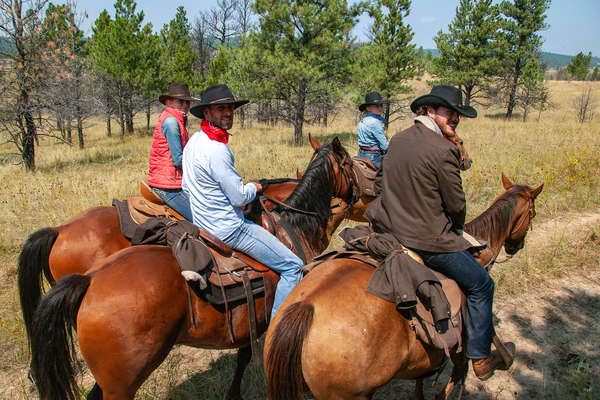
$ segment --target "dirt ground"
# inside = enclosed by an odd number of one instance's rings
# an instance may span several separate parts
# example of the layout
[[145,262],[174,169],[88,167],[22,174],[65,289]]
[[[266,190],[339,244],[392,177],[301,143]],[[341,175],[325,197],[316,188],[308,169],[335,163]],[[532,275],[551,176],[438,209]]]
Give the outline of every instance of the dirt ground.
[[[584,388],[578,392],[583,393],[586,399],[600,398],[600,393],[590,391],[597,390],[600,371],[600,264],[580,267],[561,278],[546,280],[542,286],[512,295],[496,296],[494,307],[498,335],[505,341],[516,343],[517,351],[514,365],[507,371],[497,371],[493,377],[484,382],[479,381],[470,369],[462,399],[544,399],[577,398],[577,394],[565,394],[564,381],[565,375],[579,366],[589,365],[592,371],[583,377],[596,383],[582,382]],[[175,368],[178,372],[166,381],[157,377],[151,385],[169,385],[175,389],[175,398],[188,398],[189,391],[185,388],[196,387],[191,391],[202,395],[198,398],[221,399],[228,385],[233,357],[232,353],[177,347],[157,372],[165,368],[165,363],[178,364]],[[577,236],[600,224],[600,211],[569,215],[534,225],[534,229],[528,235],[525,248],[506,264],[518,261],[518,257],[535,257],[536,249],[554,245],[564,237]],[[0,398],[37,398],[24,380],[27,371],[19,367],[20,371],[0,371]],[[256,399],[265,398],[262,371],[252,366],[247,372],[243,392],[246,399]],[[394,381],[376,392],[374,399],[409,399],[414,383]],[[426,398],[432,398],[445,381],[450,368],[448,368],[435,387],[431,388],[432,378],[426,381]],[[138,393],[138,398],[156,398],[143,390]],[[93,383],[91,376],[86,376],[83,380],[86,386]]]

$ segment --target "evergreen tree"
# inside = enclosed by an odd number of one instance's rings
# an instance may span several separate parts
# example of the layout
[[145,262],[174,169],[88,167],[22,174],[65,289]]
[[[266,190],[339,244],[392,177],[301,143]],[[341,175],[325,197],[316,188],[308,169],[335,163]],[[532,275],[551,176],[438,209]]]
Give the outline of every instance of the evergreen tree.
[[538,53],[542,43],[542,39],[538,32],[545,27],[546,10],[550,7],[551,0],[514,0],[514,4],[505,0],[500,3],[500,8],[505,18],[503,22],[503,39],[505,48],[506,72],[505,79],[506,85],[504,89],[507,99],[507,105],[506,118],[511,119],[516,102],[517,88],[519,84],[519,80],[525,66]]
[[600,80],[600,69],[597,65],[593,70],[591,75],[590,80],[595,81],[596,81]]
[[[405,23],[405,18],[409,15],[411,0],[375,0],[368,6],[368,13],[373,19],[373,23],[370,29],[370,42],[358,50],[358,70],[355,74],[355,83],[360,93],[359,97],[363,98],[367,92],[376,91],[380,92],[384,98],[393,103],[401,102],[401,95],[412,91],[407,82],[420,72],[421,68],[415,46],[411,41],[414,35],[410,26]],[[385,118],[389,123],[392,115],[400,109],[391,112],[389,104],[385,109]]]
[[46,81],[49,89],[44,93],[47,107],[53,111],[57,118],[57,127],[61,130],[62,138],[71,144],[72,121],[76,120],[79,147],[84,149],[83,121],[89,114],[87,81],[85,56],[86,56],[86,41],[83,31],[79,28],[75,9],[70,4],[56,5],[50,3],[46,11],[46,16],[42,26],[44,46],[42,52],[45,63]]
[[177,10],[176,17],[163,27],[160,36],[161,40],[160,71],[160,75],[162,83],[162,90],[166,89],[171,82],[182,82],[193,86],[194,73],[193,68],[195,55],[190,41],[191,27],[186,15],[185,9],[181,5]]
[[155,73],[157,63],[152,62],[157,59],[153,52],[156,47],[156,36],[152,31],[152,24],[141,25],[145,16],[143,12],[136,13],[136,3],[132,0],[117,0],[114,5],[115,9],[115,19],[111,19],[106,10],[101,13],[94,25],[89,54],[99,74],[110,80],[111,85],[114,89],[121,128],[121,137],[123,139],[126,127],[129,133],[133,133],[134,93],[140,93],[145,84],[148,75]]
[[538,106],[542,110],[548,102],[549,98],[549,91],[544,84],[544,70],[536,58],[531,58],[525,66],[519,79],[519,82],[517,94],[517,104],[523,109],[523,121],[527,120],[529,109],[534,106]]
[[349,35],[361,10],[361,5],[348,6],[346,0],[301,1],[257,0],[254,5],[256,11],[259,15],[260,30],[251,34],[244,49],[243,60],[244,75],[248,78],[248,87],[252,92],[253,97],[269,102],[278,100],[281,104],[280,117],[294,125],[294,140],[297,145],[302,144],[302,133],[307,103],[315,102],[324,96],[329,96],[333,103],[341,94],[341,88],[350,81],[349,71],[352,40]]
[[570,63],[566,67],[568,72],[578,80],[585,80],[589,70],[589,67],[592,55],[590,51],[587,56],[580,52],[576,56],[571,59]]
[[489,85],[501,66],[498,32],[500,28],[500,17],[498,7],[493,5],[491,0],[461,0],[456,10],[456,15],[449,26],[449,33],[438,32],[434,40],[440,53],[439,57],[434,58],[431,73],[439,80],[435,83],[447,83],[459,86],[464,91],[466,105],[470,105],[471,101],[478,96],[482,89]]

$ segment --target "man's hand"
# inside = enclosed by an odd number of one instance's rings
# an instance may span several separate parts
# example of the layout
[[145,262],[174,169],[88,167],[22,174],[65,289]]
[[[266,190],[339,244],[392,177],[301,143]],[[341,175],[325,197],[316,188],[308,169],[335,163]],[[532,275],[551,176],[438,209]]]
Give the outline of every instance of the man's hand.
[[258,182],[252,181],[250,183],[254,185],[257,189],[257,194],[258,194],[262,193],[263,189],[262,185]]

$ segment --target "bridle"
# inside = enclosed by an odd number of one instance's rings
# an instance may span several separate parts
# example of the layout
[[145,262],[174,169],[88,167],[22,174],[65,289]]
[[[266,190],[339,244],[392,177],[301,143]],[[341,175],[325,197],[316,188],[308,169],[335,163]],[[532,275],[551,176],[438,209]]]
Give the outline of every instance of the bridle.
[[533,230],[533,220],[535,216],[535,209],[534,202],[533,198],[529,197],[528,202],[528,211],[522,214],[517,222],[516,222],[504,244],[506,251],[506,244],[512,245],[513,242],[517,242],[517,239],[511,239],[514,237],[520,237],[519,242],[514,246],[515,252],[511,254],[507,254],[506,258],[500,261],[495,261],[495,263],[503,263],[511,259],[514,255],[519,250],[523,247],[524,237],[528,229],[529,230]]

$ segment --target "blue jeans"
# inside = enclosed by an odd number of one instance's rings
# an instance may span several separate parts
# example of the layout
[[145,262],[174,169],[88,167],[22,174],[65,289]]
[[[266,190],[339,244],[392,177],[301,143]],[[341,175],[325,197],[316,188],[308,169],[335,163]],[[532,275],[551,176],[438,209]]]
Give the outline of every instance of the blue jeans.
[[378,169],[381,165],[382,154],[378,151],[374,151],[364,150],[360,148],[359,148],[357,156],[362,158],[366,158],[369,159],[374,162]]
[[169,206],[180,214],[187,220],[191,222],[192,220],[192,214],[190,206],[189,198],[182,189],[168,189],[152,187],[153,191]]
[[433,253],[420,250],[415,250],[423,259],[426,265],[456,281],[467,297],[467,315],[466,326],[468,338],[467,343],[467,357],[474,359],[481,359],[490,355],[493,330],[492,319],[492,308],[494,289],[494,282],[487,272],[474,258],[467,250],[453,253]]
[[223,241],[232,248],[240,251],[246,254],[265,265],[276,272],[281,276],[277,286],[270,318],[272,319],[281,304],[302,278],[302,274],[301,270],[303,263],[301,259],[297,256],[274,236],[262,227],[245,219],[244,223]]

